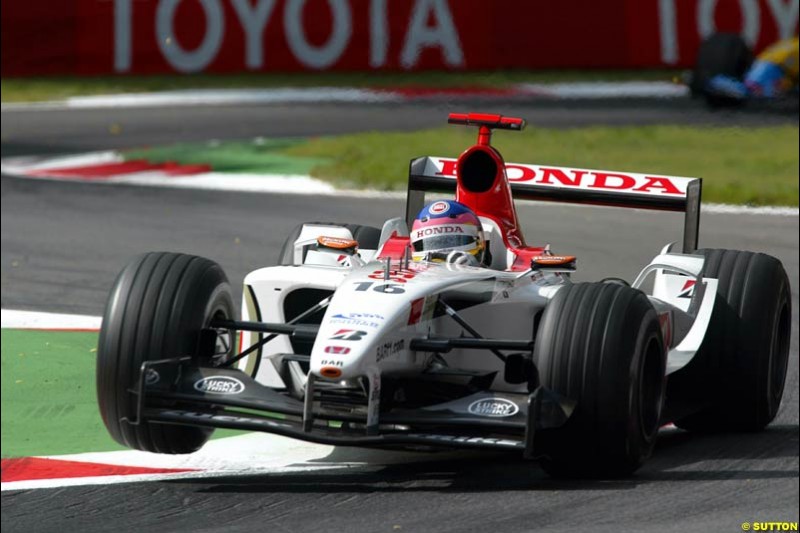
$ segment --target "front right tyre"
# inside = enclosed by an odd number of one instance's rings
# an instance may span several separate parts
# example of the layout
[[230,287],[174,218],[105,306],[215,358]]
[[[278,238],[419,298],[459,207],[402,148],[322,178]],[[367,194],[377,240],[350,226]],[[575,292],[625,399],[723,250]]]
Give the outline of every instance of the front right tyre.
[[544,470],[554,476],[581,477],[616,477],[630,474],[638,468],[652,452],[658,431],[665,390],[665,351],[659,319],[653,306],[643,292],[617,283],[597,283],[567,284],[559,290],[545,308],[535,341],[534,360],[539,373],[540,385],[575,402],[575,408],[564,426],[536,431],[535,451]]

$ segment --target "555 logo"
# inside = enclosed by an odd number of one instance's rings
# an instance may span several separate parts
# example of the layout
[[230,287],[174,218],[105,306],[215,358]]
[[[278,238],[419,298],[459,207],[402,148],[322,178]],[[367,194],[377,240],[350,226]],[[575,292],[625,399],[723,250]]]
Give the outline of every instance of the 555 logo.
[[368,332],[360,330],[344,329],[339,329],[333,336],[329,337],[330,340],[347,341],[358,341],[362,339]]

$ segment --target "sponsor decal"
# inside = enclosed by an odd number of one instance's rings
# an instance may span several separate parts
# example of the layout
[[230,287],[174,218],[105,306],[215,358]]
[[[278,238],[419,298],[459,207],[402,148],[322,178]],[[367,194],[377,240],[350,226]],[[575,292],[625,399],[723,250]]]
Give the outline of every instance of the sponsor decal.
[[350,353],[350,348],[342,346],[327,346],[323,349],[325,353],[340,355],[345,355]]
[[423,298],[419,298],[411,302],[411,307],[408,321],[407,325],[412,325],[417,324],[420,320],[422,316],[425,300],[424,296]]
[[[405,283],[416,276],[416,272],[411,270],[402,269],[389,270],[389,280],[394,282]],[[385,278],[385,270],[376,270],[367,276],[368,278],[381,280]]]
[[536,256],[532,258],[532,262],[539,265],[557,266],[564,265],[574,262],[576,258],[575,256]]
[[214,421],[226,423],[236,423],[256,425],[272,428],[292,428],[290,424],[279,422],[271,419],[259,418],[251,418],[227,414],[220,414],[206,413],[178,410],[168,410],[158,413],[167,417],[175,417],[183,419]]
[[355,292],[365,292],[371,289],[373,291],[385,294],[400,294],[405,293],[405,289],[401,285],[391,284],[374,285],[374,282],[355,282],[356,287]]
[[400,352],[405,349],[405,339],[400,339],[402,340],[390,341],[378,346],[376,352],[376,357],[377,363]]
[[197,381],[194,385],[194,389],[201,392],[207,393],[231,395],[242,393],[245,389],[245,385],[239,380],[235,378],[227,376],[211,376]]
[[425,303],[422,312],[421,320],[426,321],[431,320],[434,314],[436,307],[438,301],[439,295],[435,295],[431,296],[425,296]]
[[501,398],[486,398],[472,402],[467,409],[469,413],[477,416],[492,417],[509,417],[515,415],[519,410],[517,404],[511,401]]
[[323,360],[320,362],[321,366],[329,366],[342,367],[343,365],[343,361],[339,360]]
[[[635,174],[577,169],[526,165],[506,164],[506,171],[510,182],[517,182],[550,187],[614,191],[655,195],[664,195],[685,196],[685,189],[688,178],[677,178],[666,176],[652,176],[641,174]],[[436,175],[456,177],[457,160],[439,159],[438,161],[442,168]]]
[[408,436],[414,438],[430,440],[443,443],[469,444],[482,445],[489,445],[511,447],[525,447],[523,442],[506,439],[486,437],[477,437],[449,435],[427,434],[409,434]]
[[449,203],[442,201],[439,201],[432,203],[429,209],[430,213],[437,215],[446,213],[450,208]]
[[343,249],[356,248],[358,245],[357,240],[334,237],[320,236],[317,240],[318,244],[325,247],[336,249]]
[[334,317],[332,318],[351,319],[356,320],[360,319],[365,320],[385,320],[385,317],[379,314],[373,313],[360,313],[352,312],[350,313],[338,313],[332,316]]
[[362,339],[368,332],[360,330],[344,329],[339,329],[334,335],[330,337],[331,340],[350,341],[358,341]]
[[386,319],[381,315],[370,313],[337,313],[332,316],[329,322],[335,324],[340,324],[352,326],[376,328],[380,327],[380,322]]
[[677,296],[679,298],[684,298],[691,299],[693,296],[696,283],[696,280],[692,279],[687,280]]
[[464,228],[459,225],[446,225],[444,226],[435,226],[423,228],[414,231],[413,241],[415,241],[426,237],[450,234],[465,234]]

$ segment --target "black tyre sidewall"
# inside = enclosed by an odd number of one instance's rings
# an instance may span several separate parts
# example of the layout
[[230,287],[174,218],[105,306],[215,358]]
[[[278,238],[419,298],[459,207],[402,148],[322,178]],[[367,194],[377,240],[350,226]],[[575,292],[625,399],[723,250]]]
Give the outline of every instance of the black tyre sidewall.
[[230,287],[222,269],[210,260],[188,255],[158,252],[138,256],[120,273],[111,292],[105,311],[98,345],[97,364],[97,394],[102,418],[110,434],[117,442],[132,448],[161,453],[188,453],[196,450],[209,438],[212,429],[160,424],[131,425],[122,419],[136,420],[137,395],[133,393],[138,384],[141,364],[145,361],[197,354],[199,332],[217,312],[228,318],[236,318]]
[[704,249],[696,252],[706,257],[705,276],[719,279],[718,291],[710,324],[696,363],[687,369],[686,383],[702,383],[710,395],[709,406],[675,423],[681,427],[697,431],[737,430],[754,431],[762,429],[774,419],[780,406],[788,364],[791,329],[791,298],[788,277],[779,260],[765,254],[742,251],[715,249]]
[[[541,465],[550,474],[560,476],[614,477],[631,473],[651,454],[656,438],[661,407],[663,403],[665,358],[661,331],[655,311],[645,295],[639,291],[616,284],[599,283],[567,285],[560,290],[546,308],[536,340],[535,358],[542,386],[577,402],[574,413],[563,427],[541,431],[536,448],[542,452]],[[645,372],[645,361],[650,377],[647,383],[656,389],[643,401],[640,394]]]
[[702,92],[705,84],[709,79],[717,75],[724,75],[739,79],[743,77],[753,60],[752,52],[740,35],[729,33],[717,33],[704,40],[699,47],[692,80],[692,90]]

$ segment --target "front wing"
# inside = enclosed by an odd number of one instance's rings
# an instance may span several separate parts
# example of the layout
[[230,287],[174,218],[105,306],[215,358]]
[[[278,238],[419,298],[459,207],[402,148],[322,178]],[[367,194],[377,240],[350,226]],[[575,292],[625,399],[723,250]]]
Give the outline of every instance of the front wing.
[[[371,447],[407,447],[486,448],[524,451],[526,456],[534,457],[534,436],[537,430],[564,425],[573,407],[569,403],[541,387],[529,394],[483,391],[441,404],[412,409],[394,409],[381,414],[377,433],[367,431],[366,416],[330,410],[315,402],[311,419],[304,411],[304,403],[285,392],[262,385],[240,370],[193,366],[190,360],[183,358],[148,362],[142,365],[141,377],[137,391],[137,417],[130,424],[163,423],[260,431],[322,444]],[[500,415],[470,413],[469,406],[482,402],[500,402],[510,407]]]

